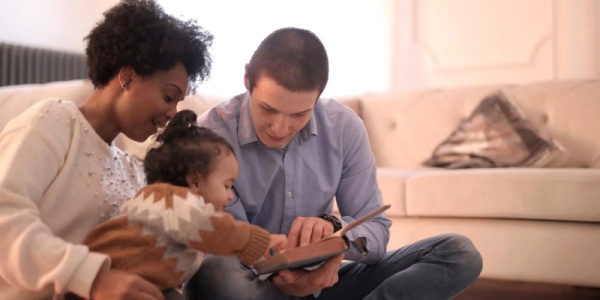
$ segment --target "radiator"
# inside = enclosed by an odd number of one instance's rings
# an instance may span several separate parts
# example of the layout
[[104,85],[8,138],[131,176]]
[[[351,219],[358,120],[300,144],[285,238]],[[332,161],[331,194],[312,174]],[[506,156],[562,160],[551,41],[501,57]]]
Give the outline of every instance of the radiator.
[[34,83],[44,83],[53,81],[57,81],[87,78],[87,68],[85,55],[81,54],[57,51],[39,48],[29,47],[4,43],[0,43],[0,86]]

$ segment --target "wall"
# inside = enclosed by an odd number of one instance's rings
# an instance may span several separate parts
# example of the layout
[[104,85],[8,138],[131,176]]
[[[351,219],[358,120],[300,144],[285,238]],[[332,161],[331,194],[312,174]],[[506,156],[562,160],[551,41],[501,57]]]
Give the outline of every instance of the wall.
[[396,17],[394,27],[395,32],[393,88],[398,90],[419,87],[442,87],[481,84],[518,83],[559,79],[586,78],[598,78],[600,71],[598,32],[600,15],[597,0],[439,0],[400,0],[395,2]]
[[279,28],[286,27],[298,27],[310,30],[318,36],[326,47],[329,56],[330,72],[329,81],[323,96],[340,96],[361,93],[367,90],[379,91],[388,90],[392,84],[390,68],[391,7],[394,0],[251,0],[223,0],[219,1],[205,0],[159,0],[167,12],[174,15],[197,19],[199,24],[215,35],[212,51],[213,67],[210,80],[200,86],[203,91],[219,94],[241,93],[246,90],[243,84],[244,67],[259,44],[268,34]]
[[102,12],[118,1],[116,0],[0,0],[0,42],[8,42],[30,46],[35,46],[73,52],[83,53],[85,48],[84,37],[101,17]]
[[[389,89],[392,83],[390,68],[390,4],[395,0],[286,0],[225,0],[221,1],[205,0],[158,0],[168,13],[186,18],[196,18],[199,24],[215,35],[212,51],[213,67],[210,80],[201,84],[201,92],[227,97],[244,91],[243,81],[244,67],[258,44],[267,34],[280,27],[293,26],[310,29],[316,33],[327,47],[330,57],[330,80],[323,96],[339,96],[360,93],[369,90],[381,91]],[[82,39],[100,18],[102,12],[118,2],[114,0],[0,0],[2,4],[0,11],[0,41],[42,46],[57,49],[83,52],[84,46]]]
[[[330,51],[332,66],[330,83],[325,94],[335,96],[371,91],[502,83],[516,83],[555,79],[584,78],[598,78],[600,73],[600,0],[382,0],[369,2],[358,0],[327,0],[326,5],[317,1],[310,6],[304,1],[291,1],[274,6],[280,13],[260,12],[269,0],[254,1],[250,4],[243,0],[206,1],[198,0],[198,8],[190,9],[189,2],[180,0],[182,11],[173,10],[177,15],[192,11],[199,12],[203,22],[216,34],[213,76],[210,81],[203,84],[203,91],[215,94],[224,94],[242,90],[243,65],[260,39],[249,34],[255,32],[257,20],[266,20],[259,27],[261,36],[276,26],[292,23],[317,31]],[[103,12],[119,0],[0,0],[0,42],[5,41],[77,52],[84,52],[83,38],[101,16]],[[367,12],[383,13],[377,21],[365,17]],[[178,1],[164,0],[165,6],[174,6]],[[231,22],[247,24],[241,27],[232,25]],[[301,10],[298,5],[303,3],[309,8]],[[316,23],[320,23],[323,29],[314,29]],[[229,13],[229,6],[239,8]],[[258,9],[259,13],[251,13],[249,9]],[[236,53],[238,58],[227,56]],[[303,17],[302,12],[313,17]]]

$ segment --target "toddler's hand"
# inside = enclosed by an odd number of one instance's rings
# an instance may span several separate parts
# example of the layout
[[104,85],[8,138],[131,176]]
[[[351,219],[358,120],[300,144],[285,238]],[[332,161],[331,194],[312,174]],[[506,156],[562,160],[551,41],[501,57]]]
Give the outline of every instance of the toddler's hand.
[[271,234],[270,236],[270,240],[267,252],[265,253],[265,257],[270,257],[271,255],[270,251],[269,250],[273,249],[275,252],[279,252],[284,249],[284,247],[287,243],[287,238],[285,235],[281,234]]

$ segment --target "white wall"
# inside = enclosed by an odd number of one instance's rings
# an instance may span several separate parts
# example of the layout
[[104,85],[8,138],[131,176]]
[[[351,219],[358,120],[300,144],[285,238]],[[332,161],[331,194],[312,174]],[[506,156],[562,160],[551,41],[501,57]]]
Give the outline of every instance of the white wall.
[[484,84],[519,83],[563,79],[598,78],[600,73],[598,54],[600,48],[597,41],[599,17],[598,0],[412,0],[397,0],[395,10],[398,17],[395,24],[394,89],[403,89],[426,87],[445,87]]
[[[186,19],[195,18],[199,24],[215,35],[214,45],[211,51],[214,61],[211,78],[200,86],[201,92],[223,96],[228,96],[244,91],[243,81],[244,67],[260,41],[269,33],[280,27],[295,26],[312,30],[320,37],[328,50],[330,58],[330,81],[324,92],[325,96],[351,95],[368,91],[381,91],[390,89],[392,84],[390,67],[391,57],[391,0],[283,0],[224,0],[220,1],[208,0],[158,0],[167,12]],[[85,45],[82,39],[101,17],[101,13],[119,0],[0,0],[0,41],[79,52],[83,52]]]
[[[319,35],[328,49],[331,62],[330,82],[324,96],[338,96],[374,91],[481,84],[516,83],[555,79],[584,78],[600,78],[600,0],[285,0],[195,0],[159,0],[168,12],[186,18],[196,17],[200,24],[215,35],[213,52],[214,64],[211,79],[199,87],[202,92],[224,96],[243,91],[242,79],[243,67],[262,38],[274,29],[284,26],[300,26],[311,30]],[[83,38],[101,17],[103,12],[119,0],[0,0],[0,41],[78,52],[84,52]]]
[[85,46],[83,38],[100,18],[103,11],[118,1],[116,0],[0,0],[0,42],[8,42],[30,46],[37,46],[59,50],[83,53]]
[[330,79],[323,96],[336,96],[356,94],[368,91],[381,91],[390,89],[392,84],[390,67],[391,61],[391,4],[394,0],[221,0],[198,0],[194,1],[180,0],[159,0],[167,12],[179,16],[198,19],[199,24],[214,34],[215,38],[212,52],[214,61],[211,79],[199,88],[205,92],[219,94],[239,93],[244,91],[243,81],[244,67],[259,44],[270,32],[282,27],[299,27],[313,31],[323,42],[328,52],[330,63]]

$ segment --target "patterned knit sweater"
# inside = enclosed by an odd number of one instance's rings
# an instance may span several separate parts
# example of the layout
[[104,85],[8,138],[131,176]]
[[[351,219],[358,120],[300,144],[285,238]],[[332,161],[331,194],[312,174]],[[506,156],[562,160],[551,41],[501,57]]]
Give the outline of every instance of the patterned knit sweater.
[[234,220],[230,213],[216,212],[212,204],[205,203],[202,197],[186,188],[160,183],[150,185],[140,190],[134,198],[124,203],[115,217],[99,225],[87,236],[85,243],[93,251],[108,254],[111,259],[111,268],[130,272],[138,275],[151,282],[162,290],[178,286],[191,277],[200,265],[202,258],[202,252],[218,255],[236,255],[244,264],[251,265],[259,259],[267,249],[270,237],[267,231],[257,226]]

